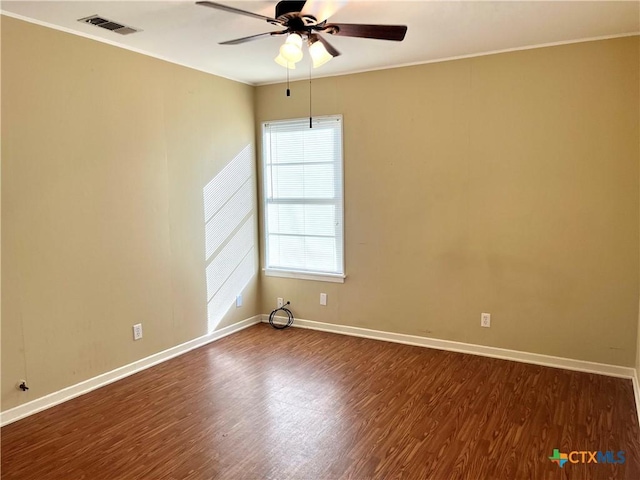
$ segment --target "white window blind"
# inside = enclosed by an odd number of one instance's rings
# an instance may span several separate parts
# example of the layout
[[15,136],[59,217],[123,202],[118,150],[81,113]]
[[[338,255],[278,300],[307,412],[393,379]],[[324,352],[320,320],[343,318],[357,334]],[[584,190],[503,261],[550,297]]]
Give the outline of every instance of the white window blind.
[[313,118],[313,128],[309,128],[309,118],[263,123],[264,202],[266,246],[266,270],[271,270],[340,276],[344,276],[343,233],[343,177],[342,154],[342,116],[327,116]]

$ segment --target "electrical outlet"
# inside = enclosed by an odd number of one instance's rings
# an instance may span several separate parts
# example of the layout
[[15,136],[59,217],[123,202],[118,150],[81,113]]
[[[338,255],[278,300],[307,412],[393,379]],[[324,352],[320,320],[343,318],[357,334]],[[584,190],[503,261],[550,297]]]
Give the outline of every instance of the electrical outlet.
[[279,298],[281,297],[277,298],[277,308],[282,308],[284,304],[284,302],[283,298]]
[[491,314],[489,313],[482,313],[481,316],[481,327],[484,327],[489,328],[491,325]]
[[133,327],[133,338],[135,340],[133,341],[142,339],[143,334],[142,329],[142,324],[138,323],[140,324],[135,324]]
[[242,306],[243,304],[243,302],[242,295],[240,294],[236,296],[236,306],[237,308]]
[[320,293],[320,305],[326,306],[327,304],[327,294],[325,293]]

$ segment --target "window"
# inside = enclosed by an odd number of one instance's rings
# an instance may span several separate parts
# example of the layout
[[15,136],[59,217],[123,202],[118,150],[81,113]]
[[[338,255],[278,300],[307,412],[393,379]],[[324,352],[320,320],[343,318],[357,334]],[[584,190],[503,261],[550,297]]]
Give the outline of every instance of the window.
[[263,145],[265,237],[265,270],[268,275],[342,282],[344,278],[343,221],[342,116],[328,116],[313,118],[313,128],[310,127],[308,118],[263,123]]

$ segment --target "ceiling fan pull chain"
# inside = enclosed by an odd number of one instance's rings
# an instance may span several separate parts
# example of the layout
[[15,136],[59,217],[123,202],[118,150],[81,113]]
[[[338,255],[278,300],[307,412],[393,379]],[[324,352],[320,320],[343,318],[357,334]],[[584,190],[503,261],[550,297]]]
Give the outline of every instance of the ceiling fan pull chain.
[[310,119],[309,128],[311,129],[313,128],[312,123],[312,88],[311,81],[312,81],[311,77],[312,77],[311,63],[309,63],[309,113],[310,116],[309,121]]
[[288,64],[287,66],[287,83],[286,96],[289,97],[291,96],[290,87],[289,71]]

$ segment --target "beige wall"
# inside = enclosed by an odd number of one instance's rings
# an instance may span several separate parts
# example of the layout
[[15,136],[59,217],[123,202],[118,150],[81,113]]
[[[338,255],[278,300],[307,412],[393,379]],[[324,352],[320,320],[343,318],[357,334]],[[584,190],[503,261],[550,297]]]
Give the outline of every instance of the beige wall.
[[636,373],[639,379],[640,377],[640,313],[639,316],[637,330],[637,339],[636,360],[636,365],[635,363]]
[[[463,60],[315,80],[313,84],[314,114],[344,114],[346,283],[340,284],[262,277],[261,284],[263,311],[272,310],[277,296],[291,300],[294,313],[301,318],[627,366],[635,365],[639,282],[639,180],[638,36],[523,51]],[[293,83],[291,99],[285,97],[283,84],[258,87],[256,97],[256,121],[308,116],[308,82]],[[492,313],[492,328],[485,329],[479,326],[481,312]],[[328,307],[319,306],[319,292],[328,292]]]
[[[227,165],[244,161],[255,178],[254,153],[239,159],[235,156],[254,143],[254,88],[82,38],[2,17],[2,278],[2,410],[9,408],[208,333],[205,269],[215,254],[205,261],[205,219],[203,189]],[[255,267],[244,293],[244,306],[238,309],[228,301],[217,328],[258,314],[257,247],[248,257]],[[132,324],[143,322],[144,339],[132,341]],[[22,377],[28,379],[31,390],[27,394],[16,391],[15,382]],[[240,219],[255,227],[255,215]],[[254,179],[248,178],[250,192],[255,192]],[[255,211],[255,195],[251,193],[250,209]]]

